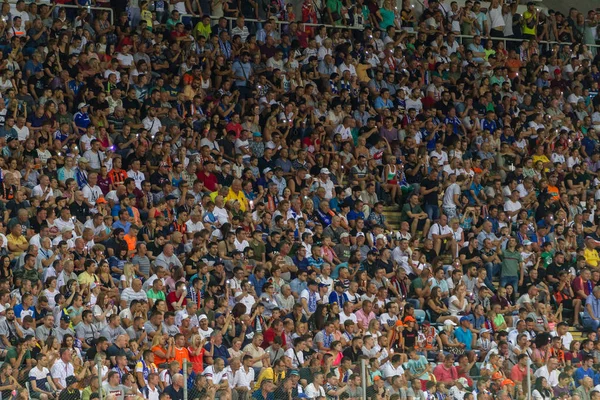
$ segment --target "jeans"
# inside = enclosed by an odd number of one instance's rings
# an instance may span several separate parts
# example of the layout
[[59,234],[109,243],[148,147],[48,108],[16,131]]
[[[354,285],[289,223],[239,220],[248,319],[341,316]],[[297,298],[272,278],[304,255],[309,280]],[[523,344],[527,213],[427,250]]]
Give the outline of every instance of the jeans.
[[487,274],[485,281],[486,286],[488,286],[488,288],[491,288],[493,278],[499,274],[501,269],[501,264],[495,264],[491,262],[489,262],[484,264],[485,268],[486,268]]
[[505,287],[507,284],[511,284],[516,291],[518,288],[518,277],[516,276],[502,276],[500,280],[500,285],[501,287]]
[[431,204],[425,204],[424,210],[427,214],[430,221],[435,221],[439,219],[440,217],[440,210],[439,206]]
[[589,328],[595,331],[600,327],[600,321],[592,319],[586,312],[583,316],[583,325],[585,328]]

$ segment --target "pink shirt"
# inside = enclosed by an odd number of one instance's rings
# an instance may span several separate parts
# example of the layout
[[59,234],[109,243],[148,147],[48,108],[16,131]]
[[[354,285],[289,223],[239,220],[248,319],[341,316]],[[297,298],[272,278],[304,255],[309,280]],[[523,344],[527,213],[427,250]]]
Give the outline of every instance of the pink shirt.
[[455,367],[451,366],[448,370],[443,364],[439,364],[434,368],[433,373],[435,377],[438,382],[450,382],[455,381],[458,377],[458,373]]
[[370,322],[372,320],[376,318],[375,314],[371,311],[367,316],[363,310],[362,308],[355,313],[357,320],[357,324],[362,325],[363,329],[367,329]]

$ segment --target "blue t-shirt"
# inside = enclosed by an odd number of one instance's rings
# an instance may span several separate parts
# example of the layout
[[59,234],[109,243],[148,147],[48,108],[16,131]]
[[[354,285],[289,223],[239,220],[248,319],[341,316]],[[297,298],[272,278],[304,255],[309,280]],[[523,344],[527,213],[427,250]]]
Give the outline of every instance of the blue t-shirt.
[[462,328],[458,327],[460,328],[456,328],[454,333],[457,340],[457,341],[466,345],[465,350],[469,351],[473,348],[471,347],[472,341],[472,333],[468,328],[465,332]]
[[19,319],[27,315],[31,315],[33,318],[33,316],[35,312],[34,308],[32,305],[26,312],[22,304],[17,304],[14,308],[15,317]]

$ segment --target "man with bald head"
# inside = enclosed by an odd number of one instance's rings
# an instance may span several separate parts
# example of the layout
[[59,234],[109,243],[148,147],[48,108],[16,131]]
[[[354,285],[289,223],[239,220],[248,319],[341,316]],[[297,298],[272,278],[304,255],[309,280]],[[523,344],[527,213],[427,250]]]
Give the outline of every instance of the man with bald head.
[[225,202],[232,201],[230,200],[238,201],[240,205],[240,210],[244,212],[250,209],[248,201],[242,189],[242,181],[239,179],[234,179],[232,182],[231,187],[228,192],[225,198]]
[[142,281],[139,279],[133,279],[131,287],[125,288],[121,295],[121,305],[126,307],[130,307],[131,301],[136,300],[143,302],[147,302],[148,301],[146,292],[142,290]]
[[181,262],[174,253],[174,249],[173,245],[169,243],[165,245],[162,252],[155,260],[155,267],[161,266],[170,271],[174,268],[181,268],[182,264]]
[[110,359],[113,366],[116,366],[116,357],[122,355],[126,356],[126,352],[125,349],[129,339],[129,336],[125,334],[122,334],[117,336],[107,350],[107,355]]

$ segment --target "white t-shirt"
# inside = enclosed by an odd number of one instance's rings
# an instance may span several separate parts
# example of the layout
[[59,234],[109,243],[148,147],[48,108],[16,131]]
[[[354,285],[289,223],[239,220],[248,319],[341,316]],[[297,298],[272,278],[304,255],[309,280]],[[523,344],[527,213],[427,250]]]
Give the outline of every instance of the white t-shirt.
[[454,197],[453,197],[455,194],[460,195],[461,191],[460,190],[460,186],[456,183],[452,183],[446,190],[443,199],[443,207],[452,208],[456,208],[457,205],[454,202]]
[[404,375],[404,371],[401,365],[400,365],[396,368],[394,367],[390,361],[387,361],[381,368],[382,374],[385,380],[389,377]]
[[118,53],[116,58],[117,58],[122,65],[128,67],[132,65],[133,65],[134,61],[133,55],[129,54],[126,55],[121,53]]
[[445,235],[453,233],[453,232],[452,228],[448,225],[442,226],[438,223],[435,223],[431,228],[429,231],[428,235],[428,239],[432,239],[433,238],[433,234],[438,235]]
[[87,199],[89,203],[93,206],[95,206],[96,202],[99,198],[103,196],[102,190],[97,185],[93,187],[89,186],[91,185],[86,185],[82,190],[83,195],[85,199]]
[[305,392],[306,396],[310,399],[314,399],[318,397],[325,397],[326,395],[324,388],[321,386],[317,389],[314,384],[315,383],[311,383],[305,388]]
[[[505,211],[509,211],[511,212],[520,210],[522,207],[521,203],[518,201],[514,202],[510,199],[505,202],[504,209]],[[517,214],[516,214],[511,217],[511,221],[516,222],[517,218]]]
[[294,368],[299,368],[303,365],[304,361],[303,351],[298,351],[294,352],[294,348],[292,347],[285,351],[285,355],[291,359],[293,369]]

